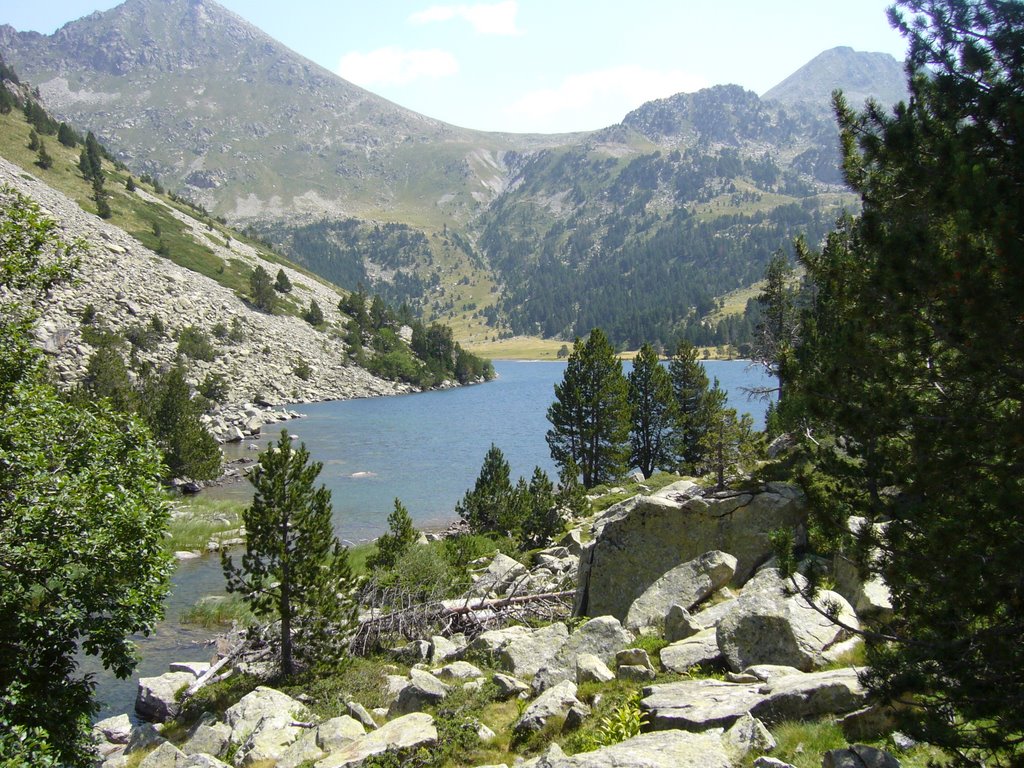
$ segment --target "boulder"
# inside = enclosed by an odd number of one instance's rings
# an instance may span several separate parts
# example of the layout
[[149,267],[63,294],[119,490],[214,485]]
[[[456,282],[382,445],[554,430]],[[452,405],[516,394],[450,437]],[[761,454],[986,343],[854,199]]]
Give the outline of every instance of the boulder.
[[754,768],[796,768],[793,765],[779,759],[768,756],[759,756],[754,762]]
[[577,656],[576,663],[576,682],[578,685],[587,682],[596,682],[603,683],[615,679],[615,675],[609,668],[600,658],[593,654],[588,653],[584,653]]
[[670,607],[676,604],[690,610],[717,590],[729,583],[736,570],[736,558],[729,554],[714,550],[672,568],[650,585],[631,605],[626,617],[625,626],[632,631],[663,627]]
[[718,645],[716,629],[711,628],[662,648],[659,654],[662,666],[667,670],[680,674],[685,674],[694,666],[711,666],[717,664],[720,660],[722,655]]
[[900,761],[892,755],[876,748],[860,744],[855,744],[848,747],[829,751],[824,754],[822,762],[822,768],[900,768]]
[[837,554],[833,562],[833,571],[836,583],[836,591],[849,601],[859,617],[884,622],[892,618],[893,610],[889,588],[879,574],[872,574],[867,580],[863,580],[855,563],[844,555]]
[[777,746],[775,739],[761,721],[747,713],[739,718],[726,733],[724,737],[727,744],[737,757],[743,757],[752,752],[769,752]]
[[[759,573],[756,585],[752,580],[732,611],[717,626],[718,645],[730,668],[737,672],[756,664],[775,664],[792,666],[807,672],[826,663],[825,650],[846,637],[844,630],[820,611],[815,609],[800,595],[789,595],[784,591],[785,585],[774,570]],[[838,606],[840,620],[856,628],[857,620],[850,605],[837,593],[822,590],[814,602],[823,611],[833,605]]]
[[93,728],[93,732],[109,743],[123,745],[127,745],[132,731],[132,725],[127,714],[123,714],[105,719],[94,724]]
[[519,696],[520,694],[524,694],[530,690],[530,686],[524,682],[513,677],[499,673],[493,675],[493,680],[498,689],[499,698],[506,699]]
[[350,716],[343,715],[328,720],[320,724],[316,730],[315,742],[318,747],[326,752],[334,751],[365,734],[365,729],[362,723]]
[[521,735],[526,733],[540,730],[552,717],[564,717],[571,707],[580,703],[576,697],[577,687],[572,681],[565,680],[546,690],[529,705],[513,726],[514,733]]
[[393,717],[420,711],[426,706],[436,704],[441,701],[448,695],[449,687],[436,678],[433,674],[413,667],[408,681],[389,708],[389,717]]
[[376,729],[378,726],[371,714],[359,702],[351,701],[346,704],[349,715],[361,723],[366,729]]
[[559,750],[546,753],[537,761],[536,768],[648,768],[730,768],[733,764],[724,747],[720,732],[688,733],[681,731],[646,733],[598,750],[567,756]]
[[148,749],[163,743],[167,740],[156,729],[151,723],[144,723],[133,728],[130,735],[128,743],[125,749],[125,754],[130,754],[137,751]]
[[514,586],[517,580],[526,576],[527,570],[524,565],[499,551],[474,585],[474,590],[480,593],[494,592],[501,594]]
[[240,746],[263,720],[289,720],[308,721],[311,716],[309,710],[300,702],[279,691],[263,686],[259,686],[225,711],[225,721],[231,729],[231,742]]
[[182,763],[179,763],[178,768],[230,768],[230,766],[213,756],[206,754],[196,754],[187,757]]
[[231,727],[225,723],[219,722],[202,723],[195,729],[190,737],[182,746],[182,752],[187,755],[204,754],[219,756],[225,753],[229,743],[231,734]]
[[781,677],[771,684],[739,684],[707,679],[682,681],[645,688],[640,708],[648,714],[649,727],[653,730],[677,729],[699,731],[715,728],[730,728],[747,712],[769,724],[852,712],[864,705],[866,694],[859,681],[856,668]]
[[468,680],[482,676],[483,672],[477,667],[469,662],[461,661],[455,661],[437,670],[435,674],[440,678],[444,678],[454,680]]
[[796,487],[778,483],[769,483],[757,492],[727,494],[712,498],[690,497],[685,493],[633,497],[611,507],[595,522],[595,538],[581,555],[574,613],[591,616],[609,614],[624,621],[633,602],[668,571],[707,552],[717,549],[731,553],[737,561],[734,579],[739,585],[747,580],[756,566],[772,556],[769,534],[777,529],[802,530],[805,514],[803,494]]
[[325,757],[328,753],[318,745],[318,729],[305,729],[293,742],[284,749],[274,764],[274,768],[300,768],[300,766],[307,766]]
[[634,636],[624,629],[616,618],[609,616],[602,616],[590,620],[583,624],[566,639],[546,665],[539,669],[535,675],[531,686],[536,694],[557,683],[575,679],[576,659],[580,654],[593,654],[606,663],[610,663],[617,652],[633,642]]
[[465,636],[461,634],[448,638],[438,635],[431,638],[429,661],[433,664],[441,664],[457,657],[467,644]]
[[663,628],[663,637],[669,644],[693,636],[705,628],[696,621],[686,608],[678,604],[671,604],[665,614]]
[[177,716],[180,708],[176,700],[179,690],[188,687],[197,677],[190,672],[170,672],[159,676],[139,679],[135,710],[143,718],[156,722],[164,722]]
[[138,763],[138,768],[178,768],[186,761],[186,756],[179,750],[169,742],[164,742],[151,752]]
[[[501,668],[516,676],[525,676],[536,675],[539,670],[550,662],[569,637],[568,630],[565,625],[559,622],[534,630],[520,626],[511,627],[506,630],[495,630],[494,633],[505,633],[505,638],[494,654],[496,664]],[[484,632],[473,642],[474,646],[491,632]]]
[[255,764],[277,764],[288,750],[291,745],[308,731],[293,724],[293,717],[285,712],[262,717],[240,745],[233,759],[235,765],[243,767]]
[[437,732],[430,715],[423,713],[411,713],[390,721],[379,728],[343,746],[315,764],[315,768],[343,768],[359,765],[370,756],[393,750],[411,749],[434,744],[437,740]]

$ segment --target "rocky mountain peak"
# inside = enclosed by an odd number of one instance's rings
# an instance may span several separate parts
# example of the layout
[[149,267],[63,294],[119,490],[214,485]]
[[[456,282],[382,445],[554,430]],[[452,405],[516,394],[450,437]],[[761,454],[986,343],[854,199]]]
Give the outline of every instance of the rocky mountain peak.
[[894,104],[907,98],[905,74],[902,63],[887,53],[856,51],[846,45],[824,51],[763,95],[764,101],[774,101],[787,106],[817,106],[830,104],[832,90],[841,89],[850,104],[859,108],[867,98],[873,98],[884,104]]

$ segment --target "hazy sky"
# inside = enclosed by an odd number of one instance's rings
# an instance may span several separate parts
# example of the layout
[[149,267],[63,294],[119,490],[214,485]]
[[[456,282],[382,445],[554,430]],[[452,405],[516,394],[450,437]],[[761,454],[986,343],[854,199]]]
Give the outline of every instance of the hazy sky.
[[[735,83],[762,94],[822,51],[843,44],[861,51],[881,51],[902,59],[907,46],[889,26],[884,12],[891,0],[533,0],[448,4],[405,0],[219,0],[224,5],[296,51],[353,82],[406,107],[453,124],[478,129],[544,133],[594,129],[619,122],[628,111],[649,100],[716,84]],[[0,23],[48,34],[70,20],[120,4],[115,0],[0,0]]]

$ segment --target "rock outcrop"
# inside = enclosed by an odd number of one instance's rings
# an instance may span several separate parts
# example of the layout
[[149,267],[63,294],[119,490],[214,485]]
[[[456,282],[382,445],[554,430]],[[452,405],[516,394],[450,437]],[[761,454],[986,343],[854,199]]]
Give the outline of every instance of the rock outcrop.
[[575,611],[579,614],[594,616],[608,614],[625,621],[632,603],[668,571],[709,551],[720,550],[736,557],[735,583],[743,584],[772,553],[769,534],[780,528],[801,531],[805,517],[804,499],[798,488],[780,483],[770,483],[752,492],[729,492],[702,497],[692,487],[666,489],[652,496],[637,496],[610,507],[594,524],[595,536],[580,558]]

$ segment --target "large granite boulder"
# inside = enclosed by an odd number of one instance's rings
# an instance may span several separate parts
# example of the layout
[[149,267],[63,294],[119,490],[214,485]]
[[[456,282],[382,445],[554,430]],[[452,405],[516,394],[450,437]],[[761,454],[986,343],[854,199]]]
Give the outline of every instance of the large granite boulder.
[[448,695],[449,687],[436,678],[433,674],[419,669],[413,668],[407,683],[399,692],[397,697],[389,709],[389,717],[420,711],[426,706],[436,704],[441,701]]
[[674,567],[655,581],[630,606],[624,625],[633,632],[662,628],[670,607],[677,604],[689,610],[719,589],[729,583],[735,572],[737,561],[732,555],[714,550]]
[[764,569],[749,583],[732,611],[722,619],[717,628],[717,643],[730,668],[736,672],[757,664],[788,665],[806,672],[827,664],[826,650],[847,638],[847,632],[826,614],[831,610],[837,610],[839,621],[855,628],[859,625],[852,608],[837,592],[821,591],[812,606],[802,595],[787,593],[788,584],[782,580],[774,569]]
[[549,663],[570,635],[565,624],[559,622],[536,629],[518,625],[502,629],[483,632],[468,646],[472,650],[489,653],[498,667],[517,677],[535,675],[539,669]]
[[389,721],[376,730],[345,744],[315,764],[315,768],[344,768],[361,765],[368,757],[391,750],[411,749],[436,743],[437,739],[437,731],[430,715],[423,713],[412,713]]
[[690,669],[696,666],[711,666],[717,664],[722,655],[718,646],[716,629],[711,628],[662,648],[659,654],[662,666],[667,670],[679,674],[687,674]]
[[263,686],[259,686],[225,711],[225,721],[231,728],[230,742],[241,746],[263,721],[307,721],[311,719],[311,714],[304,704],[279,691]]
[[576,696],[577,690],[575,683],[566,680],[546,690],[529,705],[513,726],[514,733],[521,734],[541,730],[552,717],[564,717],[574,705],[580,704]]
[[598,750],[567,756],[559,750],[550,750],[537,761],[536,768],[713,768],[730,768],[733,764],[724,746],[720,732],[692,733],[681,731],[666,731],[643,734]]
[[653,730],[681,729],[700,732],[713,728],[730,728],[747,713],[767,723],[806,719],[852,712],[862,707],[866,700],[866,693],[859,680],[859,669],[841,669],[815,673],[786,675],[770,683],[741,684],[709,679],[691,680],[651,686],[644,689],[640,707],[647,713],[649,727]]
[[632,643],[634,639],[633,635],[622,627],[619,621],[611,616],[602,616],[590,620],[583,624],[565,640],[546,664],[537,671],[532,682],[533,692],[538,693],[562,681],[576,679],[576,658],[583,654],[593,654],[606,664],[610,664],[615,657],[616,653]]
[[769,533],[781,528],[802,532],[805,518],[805,505],[802,493],[796,487],[780,483],[769,483],[755,492],[718,494],[713,497],[691,497],[688,492],[631,498],[609,508],[595,523],[595,537],[581,556],[575,607],[576,614],[595,616],[609,614],[625,621],[632,603],[668,571],[707,552],[718,549],[732,554],[737,560],[734,582],[743,584],[758,566],[772,555]]
[[177,716],[180,708],[177,702],[177,694],[183,688],[187,688],[197,677],[189,672],[170,672],[159,676],[139,679],[135,707],[136,711],[142,718],[156,722],[164,722]]

